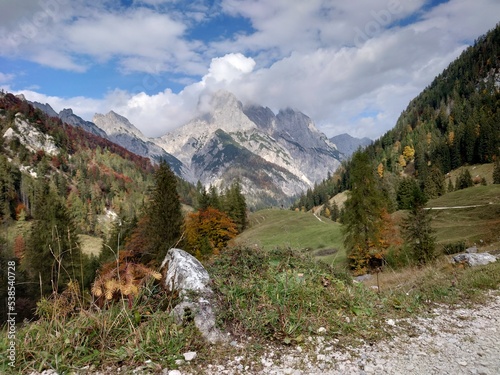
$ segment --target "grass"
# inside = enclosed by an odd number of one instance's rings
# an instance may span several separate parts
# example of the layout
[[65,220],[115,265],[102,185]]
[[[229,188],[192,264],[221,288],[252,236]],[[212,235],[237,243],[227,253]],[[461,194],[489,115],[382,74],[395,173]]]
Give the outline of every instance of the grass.
[[498,250],[500,247],[500,233],[497,232],[500,225],[500,185],[489,185],[487,186],[478,186],[449,193],[443,196],[428,202],[427,207],[445,207],[468,206],[479,205],[479,207],[459,208],[453,208],[441,210],[436,209],[432,211],[433,219],[433,226],[436,230],[437,244],[454,243],[461,241],[465,241],[467,247],[476,244],[486,250]]
[[[379,276],[380,293],[364,283],[354,283],[349,274],[314,258],[309,254],[285,248],[276,248],[268,250],[238,246],[226,250],[206,267],[211,276],[217,303],[218,321],[220,328],[232,335],[232,339],[241,339],[249,344],[243,348],[224,345],[213,347],[204,344],[192,321],[178,327],[168,313],[178,299],[160,290],[159,285],[149,284],[130,308],[119,302],[104,311],[88,305],[71,311],[55,310],[54,305],[67,308],[67,304],[55,305],[45,301],[39,305],[40,320],[17,328],[16,372],[12,372],[5,362],[0,365],[0,373],[24,373],[53,369],[61,373],[71,373],[80,369],[116,371],[119,366],[124,374],[139,367],[152,373],[161,373],[162,369],[179,367],[176,362],[187,351],[196,351],[199,357],[190,366],[201,374],[207,363],[237,355],[252,353],[261,355],[270,343],[276,348],[299,344],[306,353],[315,349],[309,338],[316,336],[320,327],[326,328],[325,339],[338,339],[338,345],[372,342],[393,334],[384,321],[391,317],[406,317],[428,311],[437,303],[460,304],[476,303],[484,300],[484,290],[497,288],[500,284],[500,262],[477,268],[460,268],[442,260],[425,267],[383,272]],[[9,343],[5,331],[0,337],[0,350],[6,354]],[[367,283],[377,282],[375,277]]]
[[459,206],[482,205],[500,205],[500,184],[493,184],[484,186],[480,185],[469,188],[451,192],[435,199],[429,200],[426,206],[431,208],[434,207],[450,207]]
[[82,253],[89,255],[91,255],[98,256],[100,253],[102,248],[103,240],[102,238],[87,235],[83,234],[78,235],[78,236],[81,246]]
[[447,174],[446,187],[448,183],[448,179],[449,177],[454,185],[456,180],[461,173],[464,169],[468,169],[473,179],[477,176],[481,178],[485,178],[488,185],[490,185],[493,183],[493,179],[492,174],[493,176],[494,163],[488,163],[484,164],[467,166],[463,166],[452,171]]
[[261,248],[265,250],[269,250],[281,247],[287,247],[315,254],[319,253],[324,255],[317,256],[328,263],[343,263],[346,258],[343,243],[343,236],[341,232],[341,225],[323,217],[317,217],[310,213],[299,212],[287,210],[269,209],[254,212],[249,216],[250,227],[237,237],[236,242],[238,244]]

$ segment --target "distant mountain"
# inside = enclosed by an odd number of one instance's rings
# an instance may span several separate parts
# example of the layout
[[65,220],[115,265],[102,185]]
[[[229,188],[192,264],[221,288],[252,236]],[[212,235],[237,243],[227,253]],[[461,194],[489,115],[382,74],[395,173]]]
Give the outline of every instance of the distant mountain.
[[[43,104],[35,101],[35,102],[28,101],[28,103],[41,110],[48,115],[52,117],[58,117],[58,115],[56,111],[47,103]],[[23,95],[23,99],[26,100],[24,97]]]
[[141,156],[147,157],[153,161],[158,163],[162,159],[166,161],[177,175],[189,181],[193,180],[190,170],[184,166],[182,162],[152,142],[126,118],[112,111],[105,115],[101,114],[95,114],[93,118],[94,123],[107,134],[108,139],[117,144]]
[[329,138],[329,140],[336,145],[337,149],[347,158],[353,154],[359,147],[363,148],[369,145],[374,141],[366,137],[360,138],[353,137],[346,133]]
[[179,160],[166,152],[160,147],[156,145],[143,135],[142,132],[133,125],[124,117],[119,115],[112,111],[105,115],[97,114],[94,117],[94,122],[86,121],[74,114],[72,109],[64,109],[58,114],[48,103],[28,102],[51,117],[58,117],[65,123],[82,129],[90,133],[113,142],[138,155],[146,157],[154,162],[158,162],[162,159],[166,161],[177,175],[189,181],[193,180],[191,172],[186,168],[182,164]]
[[28,103],[41,110],[51,117],[59,117],[62,121],[66,123],[74,126],[79,127],[88,132],[106,139],[107,137],[106,133],[98,127],[93,123],[88,121],[83,120],[82,118],[74,114],[72,109],[64,109],[58,113],[47,103],[43,104],[38,102],[32,102],[28,101]]
[[[500,22],[495,28],[477,39],[474,45],[468,48],[440,74],[417,96],[412,100],[401,114],[394,127],[365,148],[373,164],[373,169],[383,176],[381,188],[385,193],[391,209],[398,207],[397,196],[390,191],[397,191],[400,178],[413,177],[427,198],[435,198],[456,187],[456,180],[452,181],[448,173],[466,165],[492,163],[500,159]],[[337,175],[319,184],[317,188],[300,197],[295,207],[303,207],[307,210],[326,202],[328,197],[350,188],[351,161],[347,161],[338,171]]]
[[175,173],[189,182],[195,183],[199,181],[206,187],[212,185],[222,188],[229,186],[233,180],[239,179],[250,206],[256,206],[288,204],[295,197],[311,187],[337,169],[343,156],[332,142],[318,130],[311,119],[302,113],[289,108],[280,111],[276,114],[269,108],[256,105],[243,105],[233,94],[222,90],[212,95],[210,99],[210,110],[179,128],[159,138],[147,138],[126,118],[112,111],[106,114],[96,114],[93,118],[93,122],[86,121],[75,115],[71,109],[66,109],[57,114],[48,104],[32,103],[38,108],[51,116],[57,116],[65,122],[107,139],[138,155],[146,157],[153,161],[166,160],[170,165]]
[[279,204],[309,188],[339,166],[340,153],[324,134],[318,131],[311,119],[299,112],[288,109],[281,111],[276,115],[268,108],[254,105],[244,107],[233,94],[222,90],[212,95],[210,103],[212,110],[181,127],[153,141],[180,160],[191,169],[195,177],[205,185],[227,186],[235,178],[239,178],[249,203],[254,205],[271,204]]

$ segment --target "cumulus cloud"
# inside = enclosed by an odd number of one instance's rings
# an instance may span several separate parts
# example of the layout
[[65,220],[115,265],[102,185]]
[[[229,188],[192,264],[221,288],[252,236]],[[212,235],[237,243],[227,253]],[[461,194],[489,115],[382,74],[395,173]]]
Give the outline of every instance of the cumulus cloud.
[[[4,54],[23,57],[54,68],[83,72],[93,66],[112,61],[121,73],[141,72],[145,74],[133,89],[127,90],[110,88],[98,99],[44,97],[56,107],[71,107],[84,118],[91,119],[94,112],[106,112],[112,109],[128,118],[148,136],[158,136],[181,125],[207,108],[199,106],[200,97],[221,88],[229,90],[245,103],[261,104],[276,111],[287,106],[303,111],[329,136],[345,132],[358,136],[377,137],[394,126],[396,119],[411,99],[415,96],[477,37],[496,25],[500,11],[500,3],[496,0],[450,0],[434,7],[426,0],[359,0],[355,2],[340,0],[222,0],[217,11],[227,16],[244,18],[251,26],[251,30],[203,38],[187,37],[195,26],[209,21],[210,3],[203,1],[193,2],[185,12],[175,8],[181,3],[164,0],[136,0],[138,5],[124,9],[110,8],[106,1],[97,8],[88,6],[88,0],[45,0],[56,2],[63,12],[46,20],[46,27],[37,28],[30,38],[20,32],[21,19],[32,23],[35,14],[45,12],[37,1],[27,0],[25,9],[18,5],[14,6],[9,16],[2,13],[0,19],[10,23],[10,29],[3,28],[0,37],[10,43]],[[176,92],[165,85],[164,72],[177,74],[184,87]],[[10,77],[4,72],[4,83]],[[41,98],[43,94],[28,92]]]

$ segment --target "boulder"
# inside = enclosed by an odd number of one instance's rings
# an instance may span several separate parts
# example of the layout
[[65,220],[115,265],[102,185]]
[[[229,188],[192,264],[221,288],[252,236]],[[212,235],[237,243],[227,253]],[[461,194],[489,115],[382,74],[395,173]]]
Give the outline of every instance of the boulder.
[[181,249],[173,248],[168,251],[160,269],[166,269],[164,281],[164,285],[168,291],[178,291],[182,297],[191,292],[197,293],[201,295],[213,293],[208,285],[210,281],[210,277],[208,273],[201,263],[195,257]]
[[496,257],[488,253],[461,253],[463,254],[458,254],[453,257],[453,261],[456,263],[465,263],[471,266],[479,266],[488,264],[497,261]]
[[174,307],[171,313],[174,317],[177,324],[181,324],[188,317],[192,318],[195,325],[208,342],[213,343],[224,341],[226,337],[217,329],[213,304],[214,306],[213,291],[209,286],[210,280],[209,274],[200,262],[194,257],[188,253],[180,249],[173,248],[169,250],[160,268],[165,270],[164,284],[167,290],[172,291],[177,291],[182,300],[179,304]]

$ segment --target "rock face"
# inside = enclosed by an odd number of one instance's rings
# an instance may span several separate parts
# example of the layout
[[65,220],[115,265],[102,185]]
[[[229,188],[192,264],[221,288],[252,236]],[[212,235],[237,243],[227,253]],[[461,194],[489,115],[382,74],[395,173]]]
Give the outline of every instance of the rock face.
[[179,176],[193,183],[194,179],[189,169],[184,166],[182,162],[151,141],[143,135],[141,131],[137,128],[126,118],[112,111],[105,114],[95,114],[92,121],[106,134],[108,139],[130,151],[138,155],[146,157],[155,162],[162,160],[166,161],[170,166],[173,172]]
[[3,136],[4,138],[8,140],[16,138],[29,150],[35,152],[39,150],[42,150],[50,155],[58,155],[59,150],[55,143],[54,139],[50,136],[41,132],[24,119],[24,118],[19,112],[15,117],[15,124],[17,128],[17,131],[12,128],[7,129]]
[[333,137],[329,139],[332,142],[337,146],[337,148],[346,158],[351,156],[359,147],[363,148],[369,145],[374,142],[372,140],[366,137],[362,138],[357,138],[353,137],[348,134],[344,133]]
[[165,270],[164,285],[168,291],[178,291],[182,298],[182,302],[175,306],[172,312],[177,324],[181,324],[188,315],[193,317],[195,325],[208,342],[213,343],[224,341],[224,335],[216,328],[213,301],[213,292],[209,286],[210,278],[208,272],[197,259],[188,253],[180,249],[173,248],[169,250],[160,268]]
[[488,264],[497,261],[496,257],[488,253],[465,253],[461,254],[453,256],[453,261],[456,263],[465,263],[471,266],[479,266]]
[[72,109],[63,109],[58,115],[61,120],[66,123],[83,129],[88,132],[103,138],[108,139],[107,135],[105,132],[92,122],[83,120],[82,118],[74,114]]
[[315,126],[312,120],[302,113],[289,109],[281,110],[276,116],[270,108],[253,105],[245,106],[231,93],[221,90],[210,97],[209,108],[206,113],[194,119],[183,126],[153,141],[181,161],[189,168],[200,182],[207,187],[211,184],[220,187],[226,187],[236,178],[240,179],[247,202],[251,206],[278,205],[309,188],[326,177],[329,172],[334,172],[340,164],[341,155],[334,145]]

